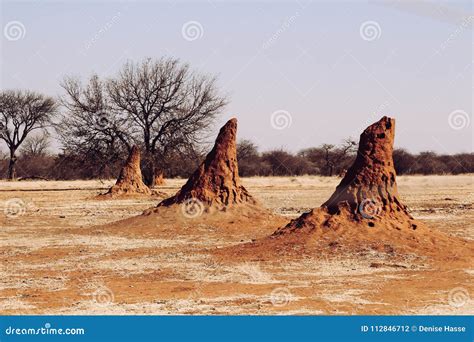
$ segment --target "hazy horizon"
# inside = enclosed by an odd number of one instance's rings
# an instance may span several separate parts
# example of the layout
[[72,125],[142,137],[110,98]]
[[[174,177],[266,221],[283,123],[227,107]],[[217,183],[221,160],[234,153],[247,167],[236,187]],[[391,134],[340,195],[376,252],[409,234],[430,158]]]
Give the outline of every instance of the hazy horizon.
[[283,148],[293,152],[325,143],[337,144],[349,136],[357,139],[364,128],[384,115],[397,119],[396,146],[415,153],[428,150],[444,153],[473,152],[472,107],[473,84],[472,79],[472,5],[470,1],[443,2],[437,1],[421,1],[413,2],[379,1],[325,2],[321,1],[249,2],[224,2],[212,1],[190,2],[105,1],[71,2],[2,1],[1,89],[19,88],[35,90],[53,96],[63,94],[59,84],[65,75],[75,75],[86,81],[94,72],[105,78],[113,75],[127,59],[139,61],[144,58],[177,57],[201,73],[217,75],[221,92],[229,95],[230,103],[213,128],[215,132],[230,116],[239,118],[239,139],[251,139],[263,150]]

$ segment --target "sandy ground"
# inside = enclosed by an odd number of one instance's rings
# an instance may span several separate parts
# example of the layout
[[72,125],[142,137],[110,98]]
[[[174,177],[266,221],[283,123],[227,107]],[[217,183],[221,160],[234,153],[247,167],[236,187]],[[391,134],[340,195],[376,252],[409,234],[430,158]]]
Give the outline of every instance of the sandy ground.
[[[224,231],[218,222],[178,221],[167,227],[157,223],[157,230],[144,230],[140,226],[123,229],[99,226],[141,214],[143,210],[157,204],[157,198],[110,200],[94,200],[94,196],[108,188],[114,181],[51,181],[0,182],[0,295],[0,314],[9,314],[474,314],[474,266],[440,270],[432,267],[429,261],[408,255],[396,262],[384,254],[375,251],[361,255],[329,255],[297,258],[287,257],[270,260],[227,260],[214,257],[213,250],[265,236],[290,219],[320,204],[331,195],[340,178],[308,177],[243,178],[244,185],[269,210],[282,216],[254,231],[238,226],[243,221],[232,222],[235,227]],[[474,241],[474,175],[456,176],[398,176],[399,191],[404,201],[412,210],[412,215],[439,231]],[[182,184],[184,180],[169,180],[158,189],[172,196]]]

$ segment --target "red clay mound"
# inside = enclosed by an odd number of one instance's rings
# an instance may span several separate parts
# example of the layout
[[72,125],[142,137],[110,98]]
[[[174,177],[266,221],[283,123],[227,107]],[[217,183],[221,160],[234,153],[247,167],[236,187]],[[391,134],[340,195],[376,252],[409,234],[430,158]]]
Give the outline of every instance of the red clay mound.
[[145,234],[149,236],[177,236],[181,234],[194,234],[198,231],[218,239],[225,237],[239,242],[265,236],[274,232],[276,228],[282,225],[286,220],[262,207],[257,202],[242,185],[238,172],[236,145],[237,119],[231,119],[221,128],[213,148],[199,167],[175,195],[162,201],[158,206],[144,211],[142,215],[130,218],[113,224],[113,229],[115,233],[122,231],[128,234]]
[[395,120],[384,116],[381,120],[368,127],[360,136],[359,148],[355,162],[349,169],[331,197],[320,208],[303,215],[275,233],[276,235],[304,228],[336,229],[344,226],[357,224],[372,228],[376,228],[404,230],[416,230],[421,224],[409,214],[406,206],[402,204],[399,198],[396,181],[396,174],[392,156],[395,131]]
[[421,222],[414,219],[409,213],[406,206],[401,203],[398,193],[392,155],[395,130],[395,120],[384,116],[381,120],[368,127],[362,134],[360,138],[358,154],[354,163],[348,170],[335,192],[322,206],[302,215],[285,226],[280,228],[269,237],[247,245],[231,248],[231,254],[242,255],[251,253],[255,256],[259,254],[266,255],[271,251],[279,254],[291,251],[314,253],[316,251],[321,253],[326,249],[332,253],[336,251],[363,252],[369,249],[392,253],[399,252],[403,254],[410,253],[429,255],[447,258],[451,255],[451,250],[454,245],[461,254],[466,254],[472,259],[474,249],[473,244],[429,229]]
[[149,196],[155,194],[150,188],[143,183],[141,170],[140,167],[140,151],[137,146],[133,146],[130,154],[125,164],[122,168],[115,184],[111,187],[107,193],[97,196],[100,198],[114,198],[128,196],[146,195]]
[[237,119],[233,118],[226,123],[220,130],[213,148],[206,157],[204,161],[189,179],[183,187],[173,196],[161,202],[157,207],[166,207],[191,201],[199,202],[208,211],[218,210],[225,211],[230,208],[248,205],[251,206],[256,206],[257,202],[242,185],[238,173],[238,168],[236,147]]

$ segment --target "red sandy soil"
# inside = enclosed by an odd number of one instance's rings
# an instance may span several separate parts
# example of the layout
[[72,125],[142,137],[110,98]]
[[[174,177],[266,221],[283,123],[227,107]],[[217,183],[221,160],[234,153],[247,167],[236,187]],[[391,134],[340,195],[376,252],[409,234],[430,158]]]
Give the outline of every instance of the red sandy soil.
[[[66,215],[54,216],[29,208],[20,216],[21,224],[14,224],[16,218],[6,217],[0,221],[9,233],[2,233],[8,244],[0,245],[0,257],[5,267],[0,295],[1,313],[138,314],[405,314],[430,313],[461,314],[472,311],[473,241],[442,233],[413,218],[399,198],[391,156],[394,122],[386,117],[362,134],[359,155],[332,196],[321,206],[288,223],[287,218],[274,214],[254,198],[243,186],[239,177],[235,151],[236,120],[229,121],[220,132],[213,149],[199,168],[175,195],[138,215],[116,221],[120,216],[108,213],[111,222],[98,225],[78,225],[83,216],[67,220]],[[104,211],[109,211],[110,201],[90,201],[92,206],[104,205]],[[472,202],[465,215],[471,218]],[[297,197],[304,189],[293,192]],[[100,212],[96,206],[90,213]],[[130,201],[124,207],[137,204]]]
[[[201,215],[195,218],[184,216],[179,205],[154,215],[136,215],[157,202],[152,198],[90,201],[95,189],[86,182],[35,182],[21,183],[22,191],[0,190],[0,203],[5,204],[10,198],[22,198],[27,205],[24,214],[11,218],[0,215],[0,273],[0,311],[4,314],[286,314],[473,314],[472,255],[462,248],[453,248],[447,253],[440,253],[443,259],[403,250],[381,236],[379,231],[365,226],[367,241],[354,242],[351,247],[344,244],[352,230],[347,230],[340,236],[335,232],[321,236],[306,234],[310,243],[302,244],[299,236],[290,233],[291,239],[276,237],[274,246],[257,244],[288,222],[287,218],[275,214],[273,218],[256,220],[254,215],[237,217],[228,211]],[[473,179],[466,176],[401,177],[402,198],[414,209],[413,216],[422,218],[435,231],[473,241],[474,233],[467,223],[472,221],[474,210],[469,194]],[[290,212],[294,215],[309,203],[315,206],[329,196],[337,180],[321,177],[300,177],[296,178],[260,178],[243,180],[250,192],[255,193],[268,210],[276,212]],[[183,183],[168,179],[168,186],[162,190],[172,195]],[[238,246],[239,253],[229,254],[230,246]],[[0,183],[0,188],[7,190],[11,183]]]

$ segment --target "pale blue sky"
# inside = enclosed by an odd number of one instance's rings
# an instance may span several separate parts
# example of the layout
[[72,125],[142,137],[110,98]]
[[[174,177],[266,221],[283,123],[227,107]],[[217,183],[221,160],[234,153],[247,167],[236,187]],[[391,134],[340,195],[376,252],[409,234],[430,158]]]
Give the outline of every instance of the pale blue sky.
[[[473,150],[472,110],[473,104],[473,64],[472,9],[470,1],[424,2],[336,1],[227,2],[211,1],[179,2],[171,1],[2,1],[1,10],[1,88],[28,88],[55,96],[62,93],[58,83],[64,75],[77,75],[85,79],[95,72],[105,77],[113,75],[127,59],[139,60],[145,57],[173,56],[190,63],[198,71],[218,75],[218,83],[231,100],[219,123],[234,115],[239,119],[239,137],[253,139],[263,150],[280,147],[293,151],[323,143],[337,143],[347,136],[358,137],[363,128],[384,114],[397,118],[396,145],[412,151],[431,150],[443,153],[469,152]],[[271,113],[284,110],[291,119],[291,125],[275,130]],[[183,24],[197,21],[198,39],[183,34]],[[20,22],[20,39],[11,31],[12,21]],[[371,36],[370,25],[375,29],[375,35]]]

